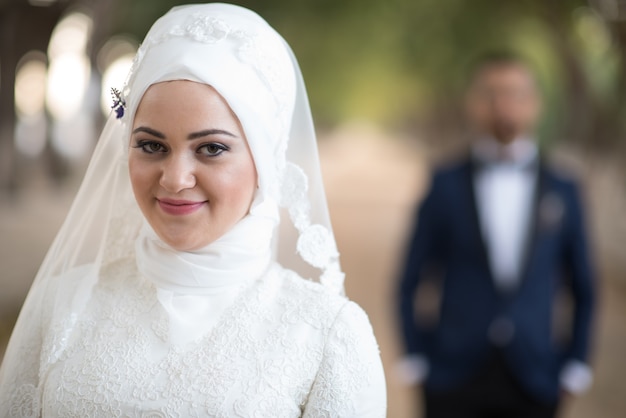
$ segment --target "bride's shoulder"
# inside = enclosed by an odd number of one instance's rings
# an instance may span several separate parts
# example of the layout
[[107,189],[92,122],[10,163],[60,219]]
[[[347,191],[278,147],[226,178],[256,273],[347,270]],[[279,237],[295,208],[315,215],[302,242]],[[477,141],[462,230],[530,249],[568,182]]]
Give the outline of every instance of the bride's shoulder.
[[344,304],[349,300],[346,297],[338,294],[329,288],[323,285],[319,282],[302,276],[294,271],[283,267],[279,265],[275,265],[273,270],[278,279],[282,292],[291,297],[308,299],[312,298],[317,299],[319,298],[331,303]]
[[315,318],[330,325],[336,321],[350,320],[350,318],[360,321],[362,316],[367,317],[361,308],[355,303],[318,282],[305,278],[291,270],[276,265],[274,272],[277,276],[277,299],[280,305],[291,311],[300,314],[304,320]]

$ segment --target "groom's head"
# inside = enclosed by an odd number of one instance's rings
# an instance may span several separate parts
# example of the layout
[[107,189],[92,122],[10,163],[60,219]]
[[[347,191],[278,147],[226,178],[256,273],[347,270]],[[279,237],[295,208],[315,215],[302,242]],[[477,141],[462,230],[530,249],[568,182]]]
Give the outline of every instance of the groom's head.
[[471,73],[466,98],[466,108],[468,116],[476,129],[483,135],[488,135],[503,143],[509,143],[520,137],[531,133],[535,126],[541,109],[541,98],[535,78],[530,67],[523,58],[508,52],[499,52],[483,55],[475,64]]

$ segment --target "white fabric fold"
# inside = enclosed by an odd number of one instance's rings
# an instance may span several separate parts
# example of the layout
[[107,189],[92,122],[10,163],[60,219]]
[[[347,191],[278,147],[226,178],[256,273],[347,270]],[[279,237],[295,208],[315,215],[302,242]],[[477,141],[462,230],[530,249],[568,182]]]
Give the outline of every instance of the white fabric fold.
[[223,313],[235,300],[242,290],[253,281],[261,277],[268,269],[272,260],[271,242],[273,233],[277,220],[277,207],[270,199],[260,203],[255,203],[250,213],[218,240],[198,250],[191,252],[183,252],[175,250],[161,240],[146,221],[135,244],[137,265],[140,273],[156,287],[158,299],[168,316],[170,337],[174,344],[185,344],[200,338],[213,328]]

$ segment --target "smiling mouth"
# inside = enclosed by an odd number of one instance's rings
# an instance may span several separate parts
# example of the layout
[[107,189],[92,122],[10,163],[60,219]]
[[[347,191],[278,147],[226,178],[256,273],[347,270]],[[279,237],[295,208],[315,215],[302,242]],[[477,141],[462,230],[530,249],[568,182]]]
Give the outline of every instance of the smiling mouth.
[[166,199],[157,199],[158,204],[162,211],[170,215],[177,215],[175,216],[187,215],[195,212],[201,208],[205,204],[209,202],[205,201],[199,201],[201,202],[193,201],[180,200]]

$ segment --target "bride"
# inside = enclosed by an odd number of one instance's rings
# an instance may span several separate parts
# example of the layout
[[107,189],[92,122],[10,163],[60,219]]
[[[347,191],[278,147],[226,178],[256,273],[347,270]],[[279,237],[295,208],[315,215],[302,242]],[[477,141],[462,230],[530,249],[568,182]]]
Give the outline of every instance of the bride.
[[[246,9],[224,3],[176,7],[154,24],[139,50],[123,90],[114,92],[114,111],[107,122],[78,195],[33,284],[16,325],[0,370],[0,417],[384,417],[386,406],[385,382],[376,341],[365,312],[343,297],[343,280],[323,190],[310,109],[298,65],[288,45],[261,17]],[[304,279],[316,271],[320,283]]]

